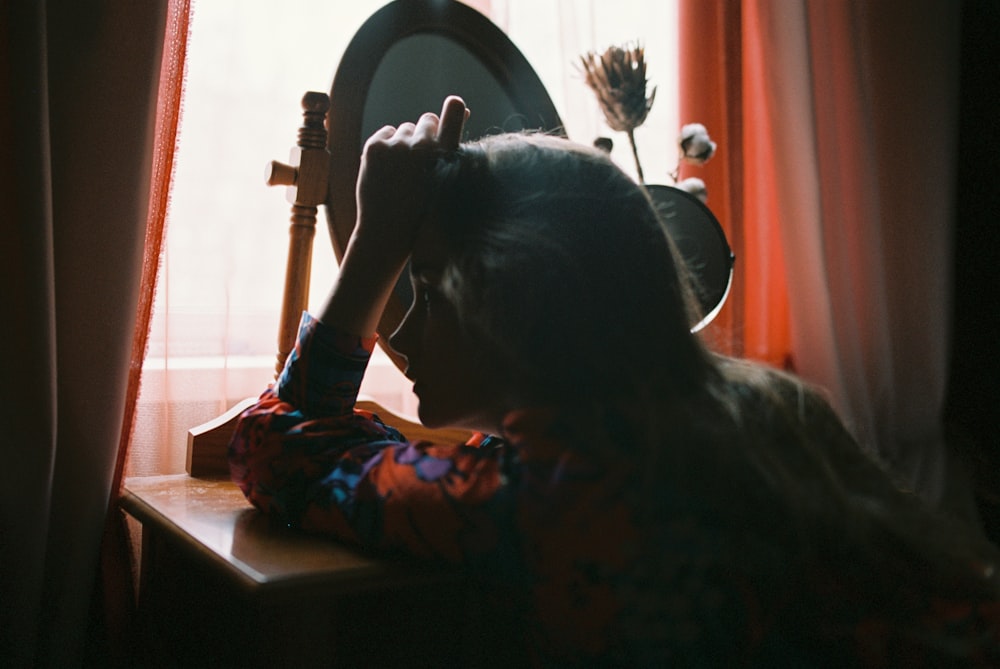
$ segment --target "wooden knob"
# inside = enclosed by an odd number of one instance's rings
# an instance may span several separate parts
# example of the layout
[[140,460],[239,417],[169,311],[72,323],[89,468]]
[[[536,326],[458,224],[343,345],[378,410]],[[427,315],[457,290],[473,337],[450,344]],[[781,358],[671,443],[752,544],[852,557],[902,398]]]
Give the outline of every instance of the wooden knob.
[[303,110],[307,112],[311,112],[320,114],[324,114],[329,110],[330,104],[329,96],[325,93],[311,91],[304,94],[301,102]]
[[266,166],[265,175],[265,180],[268,186],[282,185],[287,186],[293,186],[297,183],[298,177],[298,168],[276,161],[272,161]]

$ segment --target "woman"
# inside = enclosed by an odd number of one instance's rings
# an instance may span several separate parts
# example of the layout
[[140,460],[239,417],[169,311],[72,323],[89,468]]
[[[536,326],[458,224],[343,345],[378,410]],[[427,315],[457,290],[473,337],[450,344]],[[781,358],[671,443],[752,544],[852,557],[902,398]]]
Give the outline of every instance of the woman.
[[[381,549],[457,564],[522,593],[512,604],[525,623],[525,643],[538,663],[667,666],[962,666],[997,663],[998,598],[992,551],[964,530],[931,516],[912,495],[897,490],[877,463],[859,449],[820,394],[788,375],[709,353],[687,328],[693,317],[687,279],[645,193],[601,153],[551,136],[505,135],[459,146],[466,110],[462,99],[451,97],[438,114],[376,132],[365,145],[358,185],[358,221],[330,296],[318,316],[304,315],[297,346],[280,378],[242,418],[231,446],[232,474],[253,504],[296,527]],[[381,312],[408,259],[415,301],[390,343],[407,361],[423,424],[466,427],[481,433],[466,445],[413,444],[354,405]]]

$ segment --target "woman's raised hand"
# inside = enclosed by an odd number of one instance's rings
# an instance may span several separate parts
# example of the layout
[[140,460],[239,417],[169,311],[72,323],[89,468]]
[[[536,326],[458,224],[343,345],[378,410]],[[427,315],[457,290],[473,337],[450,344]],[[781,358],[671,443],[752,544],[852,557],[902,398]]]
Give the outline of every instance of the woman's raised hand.
[[433,164],[442,154],[455,150],[459,143],[468,111],[462,98],[450,95],[443,103],[441,114],[425,113],[414,123],[403,123],[397,127],[385,126],[373,134],[366,142],[363,151],[357,187],[358,218],[355,235],[377,239],[383,253],[408,256],[425,211]]
[[425,212],[435,162],[441,155],[457,149],[468,113],[464,101],[455,95],[445,99],[441,114],[425,113],[414,123],[404,123],[398,127],[386,126],[372,135],[364,146],[357,186],[358,221],[341,262],[338,277],[318,315],[320,320],[351,333],[366,336],[374,332],[385,305],[410,254]]

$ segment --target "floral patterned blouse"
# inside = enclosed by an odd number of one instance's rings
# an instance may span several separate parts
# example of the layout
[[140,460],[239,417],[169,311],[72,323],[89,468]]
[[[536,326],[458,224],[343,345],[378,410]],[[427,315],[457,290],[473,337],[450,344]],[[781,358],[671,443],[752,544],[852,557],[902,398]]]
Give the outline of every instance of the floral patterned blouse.
[[[429,560],[460,565],[522,596],[509,598],[523,624],[528,653],[541,665],[646,666],[879,667],[1000,666],[999,658],[982,649],[953,663],[948,653],[938,656],[909,634],[854,607],[857,593],[843,593],[844,585],[814,569],[789,565],[785,583],[763,582],[714,560],[725,540],[692,500],[671,500],[672,514],[654,523],[640,520],[633,493],[638,469],[627,461],[598,461],[568,447],[551,413],[537,409],[508,414],[500,437],[477,435],[466,444],[410,443],[394,429],[354,405],[375,340],[346,335],[304,314],[295,348],[276,384],[242,415],[230,447],[232,478],[256,507],[290,525],[373,549],[398,551]],[[977,639],[1000,627],[1000,610],[996,605],[933,601],[925,605],[928,626],[953,629],[960,639]]]

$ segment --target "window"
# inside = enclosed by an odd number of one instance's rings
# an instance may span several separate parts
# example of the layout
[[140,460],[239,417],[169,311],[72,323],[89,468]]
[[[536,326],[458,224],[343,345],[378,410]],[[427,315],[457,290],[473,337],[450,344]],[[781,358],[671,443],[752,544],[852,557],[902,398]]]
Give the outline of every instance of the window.
[[[183,473],[187,429],[213,418],[244,397],[257,395],[272,378],[290,213],[283,189],[264,186],[264,167],[271,159],[286,160],[301,121],[300,99],[307,90],[328,91],[341,53],[359,26],[385,2],[378,0],[248,3],[237,0],[215,0],[195,4],[191,25],[185,93],[164,254],[127,475]],[[646,45],[651,85],[658,86],[656,105],[637,137],[647,181],[665,183],[676,158],[676,2],[627,0],[611,3],[583,0],[543,3],[520,0],[470,0],[510,35],[539,74],[574,140],[589,142],[599,135],[612,136],[623,168],[632,172],[632,159],[625,139],[606,129],[595,100],[575,68],[578,56],[586,51],[637,40]],[[362,390],[392,409],[413,415],[416,408],[406,380],[378,350]],[[316,307],[335,277],[336,265],[322,210],[314,243],[311,307]]]

